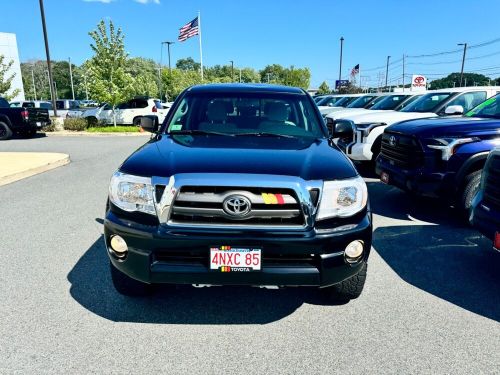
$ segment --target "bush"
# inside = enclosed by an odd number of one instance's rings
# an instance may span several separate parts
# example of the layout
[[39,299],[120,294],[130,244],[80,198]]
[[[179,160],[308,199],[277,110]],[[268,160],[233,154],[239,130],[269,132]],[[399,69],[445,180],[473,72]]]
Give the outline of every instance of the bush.
[[82,131],[86,130],[87,126],[87,120],[83,118],[66,118],[64,121],[64,128],[65,130],[76,131]]
[[43,132],[52,132],[56,131],[56,128],[54,122],[51,123],[51,124],[44,127],[42,129]]

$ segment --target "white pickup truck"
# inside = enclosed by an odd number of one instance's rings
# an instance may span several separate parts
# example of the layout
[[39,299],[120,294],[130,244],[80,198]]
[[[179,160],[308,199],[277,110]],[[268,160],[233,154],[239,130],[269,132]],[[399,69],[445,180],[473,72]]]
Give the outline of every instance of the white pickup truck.
[[340,149],[352,160],[359,161],[369,161],[374,162],[380,151],[382,134],[387,127],[395,123],[407,120],[452,115],[461,115],[485,100],[500,92],[500,87],[495,86],[485,87],[474,87],[454,88],[431,91],[418,98],[399,111],[372,111],[355,115],[348,115],[335,119],[327,117],[327,124]]
[[[162,123],[169,109],[167,106],[158,99],[147,98],[139,97],[120,104],[115,108],[116,124],[127,125],[140,125],[140,120],[142,116],[150,115],[154,115],[158,116],[159,123]],[[81,115],[69,113],[67,117],[78,117],[87,118],[90,123],[94,123],[103,122],[107,124],[113,124],[113,113],[112,106],[108,104],[101,105],[102,106],[84,111]]]

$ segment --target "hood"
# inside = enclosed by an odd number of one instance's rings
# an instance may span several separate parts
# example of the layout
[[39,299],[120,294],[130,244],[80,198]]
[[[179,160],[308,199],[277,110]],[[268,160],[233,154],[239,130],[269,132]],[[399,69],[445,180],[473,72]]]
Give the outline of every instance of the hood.
[[323,115],[340,110],[344,110],[346,108],[342,107],[338,107],[324,106],[318,106],[318,110],[319,109],[321,114]]
[[356,124],[365,123],[385,123],[389,125],[402,121],[420,118],[436,117],[437,115],[434,113],[403,112],[402,112],[389,110],[387,111],[369,111],[369,113],[363,113],[355,115],[349,116],[344,116],[343,119],[347,119],[352,121]]
[[335,119],[333,120],[344,118],[348,118],[351,116],[365,114],[372,112],[371,110],[362,108],[344,108],[342,109],[328,114],[327,117],[330,118]]
[[469,136],[480,135],[486,133],[498,132],[500,135],[500,119],[493,119],[466,117],[447,117],[443,118],[430,118],[407,121],[392,125],[385,130],[409,135],[414,135],[420,137],[435,137],[458,136],[465,135]]
[[120,171],[130,174],[144,176],[155,176],[168,177],[175,174],[184,173],[220,173],[265,174],[297,176],[305,180],[327,180],[351,178],[357,175],[355,168],[345,155],[326,139],[305,139],[244,136],[246,137],[215,136],[163,135],[149,142],[132,154],[120,167]]

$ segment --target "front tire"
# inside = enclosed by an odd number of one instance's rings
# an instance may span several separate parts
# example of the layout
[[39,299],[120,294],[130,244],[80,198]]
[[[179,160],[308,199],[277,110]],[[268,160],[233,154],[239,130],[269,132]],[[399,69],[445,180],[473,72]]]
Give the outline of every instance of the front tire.
[[120,271],[110,262],[109,264],[113,285],[117,292],[123,295],[136,297],[145,296],[151,294],[152,290],[151,285],[136,280],[131,278]]
[[472,201],[479,189],[481,180],[481,174],[482,170],[473,172],[465,177],[463,189],[461,194],[458,208],[467,214],[472,205]]
[[11,130],[5,122],[0,121],[0,140],[7,140],[11,138],[13,133],[12,132]]
[[328,301],[333,302],[347,302],[360,296],[363,290],[366,279],[367,273],[367,263],[364,263],[359,272],[353,276],[339,283],[329,287],[322,289],[324,296]]

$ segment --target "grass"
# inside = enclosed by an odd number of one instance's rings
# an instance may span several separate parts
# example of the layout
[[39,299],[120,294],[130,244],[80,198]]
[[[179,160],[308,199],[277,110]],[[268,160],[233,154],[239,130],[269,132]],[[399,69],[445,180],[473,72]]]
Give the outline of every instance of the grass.
[[111,126],[105,126],[103,127],[92,127],[85,130],[88,132],[96,132],[113,133],[134,132],[139,132],[139,128],[136,126],[115,126],[117,127]]

